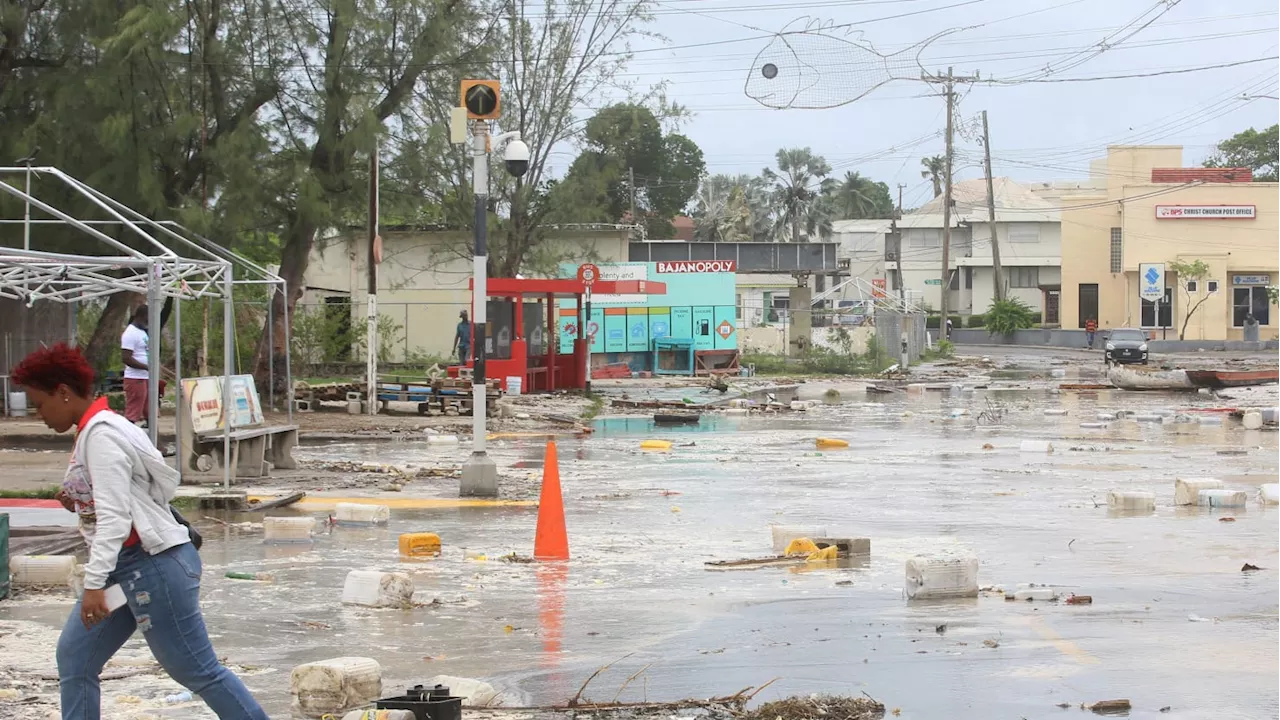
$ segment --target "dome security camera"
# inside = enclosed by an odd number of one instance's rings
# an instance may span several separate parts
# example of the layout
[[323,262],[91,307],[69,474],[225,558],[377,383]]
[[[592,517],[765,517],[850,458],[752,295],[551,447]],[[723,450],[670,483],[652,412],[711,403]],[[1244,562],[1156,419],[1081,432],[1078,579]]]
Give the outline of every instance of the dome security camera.
[[506,145],[504,152],[504,160],[508,173],[514,177],[521,177],[528,171],[530,152],[528,146],[522,140],[513,140]]

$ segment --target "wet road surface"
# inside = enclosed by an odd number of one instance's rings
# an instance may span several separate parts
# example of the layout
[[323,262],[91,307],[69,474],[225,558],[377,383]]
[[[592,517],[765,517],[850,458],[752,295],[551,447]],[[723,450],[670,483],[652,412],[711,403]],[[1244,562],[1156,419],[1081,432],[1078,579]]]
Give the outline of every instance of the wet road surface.
[[[809,692],[868,693],[908,718],[1035,718],[1060,716],[1059,705],[1129,697],[1135,718],[1275,718],[1278,699],[1277,508],[1256,503],[1230,511],[1172,507],[1174,477],[1213,476],[1254,496],[1258,483],[1277,481],[1277,433],[1245,430],[1229,419],[1222,425],[1116,422],[1101,431],[1078,427],[1116,409],[1170,411],[1214,404],[1210,398],[1182,395],[999,390],[886,396],[885,402],[848,402],[780,416],[708,417],[697,427],[655,429],[646,417],[601,419],[594,436],[559,443],[572,561],[566,565],[499,563],[504,553],[531,554],[537,511],[522,509],[395,512],[387,529],[332,528],[308,546],[264,545],[258,536],[205,528],[205,610],[217,650],[236,664],[277,668],[246,679],[275,718],[288,716],[288,670],[298,663],[344,655],[372,656],[382,662],[387,693],[437,674],[486,678],[518,705],[563,704],[598,667],[617,661],[583,693],[594,700],[613,700],[626,679],[649,665],[617,698],[660,700],[725,695],[778,678],[761,699]],[[903,562],[913,554],[953,546],[969,548],[981,558],[980,584],[1046,583],[1095,598],[1091,606],[1006,601],[996,593],[965,600],[909,602],[902,597]],[[871,537],[872,555],[856,566],[710,572],[703,562],[770,555],[772,524],[825,525],[834,535]],[[439,604],[411,610],[374,610],[338,604],[346,572],[370,567],[411,573],[422,600]],[[308,458],[414,463],[424,451],[416,445],[369,444],[307,448]],[[445,556],[430,562],[401,563],[396,555],[396,536],[409,531],[436,531],[444,540]],[[499,467],[537,468],[545,446],[535,439],[492,443]],[[1126,517],[1106,510],[1106,493],[1114,489],[1155,491],[1156,512]],[[35,619],[60,627],[66,605],[0,609],[0,619]],[[228,570],[273,572],[274,584],[244,583],[222,578]],[[650,437],[673,440],[670,453],[640,452],[639,441]],[[814,451],[817,436],[849,439],[849,450]],[[1053,454],[1021,453],[1018,444],[1027,439],[1050,440]],[[999,425],[978,425],[975,416],[994,407],[1004,412]],[[464,553],[485,552],[485,562],[463,560]],[[1044,416],[1045,408],[1066,409],[1067,416]],[[1246,561],[1265,569],[1242,574]]]

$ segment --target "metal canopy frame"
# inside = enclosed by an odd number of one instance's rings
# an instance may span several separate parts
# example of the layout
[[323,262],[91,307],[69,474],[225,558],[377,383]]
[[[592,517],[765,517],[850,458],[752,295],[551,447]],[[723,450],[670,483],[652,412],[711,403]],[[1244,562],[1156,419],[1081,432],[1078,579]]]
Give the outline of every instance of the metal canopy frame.
[[[224,312],[223,443],[224,486],[230,486],[231,377],[234,371],[234,286],[261,285],[272,288],[268,306],[268,333],[274,332],[273,304],[276,291],[285,296],[287,404],[290,423],[293,414],[287,283],[273,272],[173,222],[153,220],[54,167],[0,167],[0,192],[23,201],[24,210],[21,218],[0,217],[0,226],[22,225],[22,249],[0,246],[0,295],[32,305],[37,299],[71,304],[129,291],[147,296],[151,328],[160,326],[161,306],[167,297],[178,301],[221,298]],[[103,244],[103,255],[81,255],[33,250],[32,229],[50,225],[72,227]],[[106,216],[95,218],[78,217],[39,198],[32,188],[32,181],[50,179]],[[174,356],[177,408],[178,472],[183,473],[181,441],[182,406],[181,342],[176,343]],[[159,382],[151,382],[148,391],[151,442],[158,444]],[[102,227],[117,228],[132,245],[104,233]],[[275,361],[271,358],[270,404],[274,407]],[[160,358],[161,335],[153,337],[153,356]],[[175,336],[181,339],[181,311],[175,315]],[[50,217],[32,218],[33,209]],[[268,336],[269,348],[274,352],[273,337]],[[237,268],[246,277],[236,278]],[[21,176],[20,188],[14,176]]]

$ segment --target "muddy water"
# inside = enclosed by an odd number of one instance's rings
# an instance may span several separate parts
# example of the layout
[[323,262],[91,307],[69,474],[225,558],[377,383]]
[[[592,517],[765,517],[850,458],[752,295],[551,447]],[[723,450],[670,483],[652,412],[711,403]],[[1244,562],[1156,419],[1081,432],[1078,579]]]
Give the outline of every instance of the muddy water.
[[[1199,401],[1185,396],[1004,391],[890,396],[885,403],[850,402],[778,417],[707,417],[697,427],[656,429],[644,418],[602,419],[593,437],[559,444],[573,561],[566,566],[509,564],[495,560],[508,551],[531,554],[536,515],[527,509],[395,513],[388,529],[334,529],[307,547],[262,545],[260,538],[205,532],[205,611],[219,652],[239,664],[280,668],[248,679],[275,717],[286,717],[288,669],[301,662],[352,653],[379,658],[388,690],[438,674],[489,678],[519,704],[562,703],[598,668],[616,660],[583,694],[596,700],[654,700],[726,694],[779,678],[761,697],[810,692],[869,693],[910,718],[1047,717],[1061,712],[1054,705],[1129,697],[1139,718],[1273,718],[1277,702],[1277,508],[1257,505],[1229,512],[1171,507],[1174,476],[1214,476],[1249,491],[1277,477],[1277,435],[1239,427],[1116,422],[1103,431],[1078,428],[1101,411],[1186,409]],[[1095,598],[1092,606],[1006,602],[999,596],[910,604],[901,595],[903,564],[910,555],[948,546],[970,547],[981,559],[981,584],[1048,583]],[[872,558],[851,567],[709,572],[704,561],[770,555],[770,523],[826,525],[833,533],[871,537]],[[338,605],[345,574],[367,566],[411,573],[422,599],[439,604],[412,610],[372,610]],[[446,546],[445,557],[426,563],[400,563],[394,551],[399,532],[438,531]],[[1104,505],[1111,489],[1154,490],[1159,501],[1152,515],[1115,516]],[[542,442],[513,439],[490,447],[501,467],[538,465]],[[416,462],[424,458],[413,445],[366,445],[378,462]],[[251,584],[223,579],[226,570],[273,571],[273,584]],[[847,438],[849,450],[815,452],[817,436]],[[976,424],[989,399],[1005,412],[998,426]],[[656,437],[674,441],[670,453],[641,452],[639,441]],[[1025,439],[1053,441],[1054,454],[1020,454]],[[353,448],[307,450],[314,456],[353,460]],[[463,561],[463,553],[486,552],[486,562]],[[58,624],[60,609],[34,612]],[[1045,417],[1045,408],[1067,409],[1066,417]],[[1245,561],[1267,569],[1241,574]],[[620,693],[626,679],[649,665]]]

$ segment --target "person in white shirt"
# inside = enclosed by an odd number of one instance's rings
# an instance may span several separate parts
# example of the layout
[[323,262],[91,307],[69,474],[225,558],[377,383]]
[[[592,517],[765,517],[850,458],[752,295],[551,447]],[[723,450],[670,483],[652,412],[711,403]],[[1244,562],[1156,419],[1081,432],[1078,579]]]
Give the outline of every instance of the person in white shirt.
[[131,422],[136,423],[148,421],[148,382],[150,377],[149,336],[148,328],[149,312],[147,305],[143,305],[135,311],[131,322],[122,335],[121,340],[122,357],[125,367],[123,384],[125,396],[125,417]]

